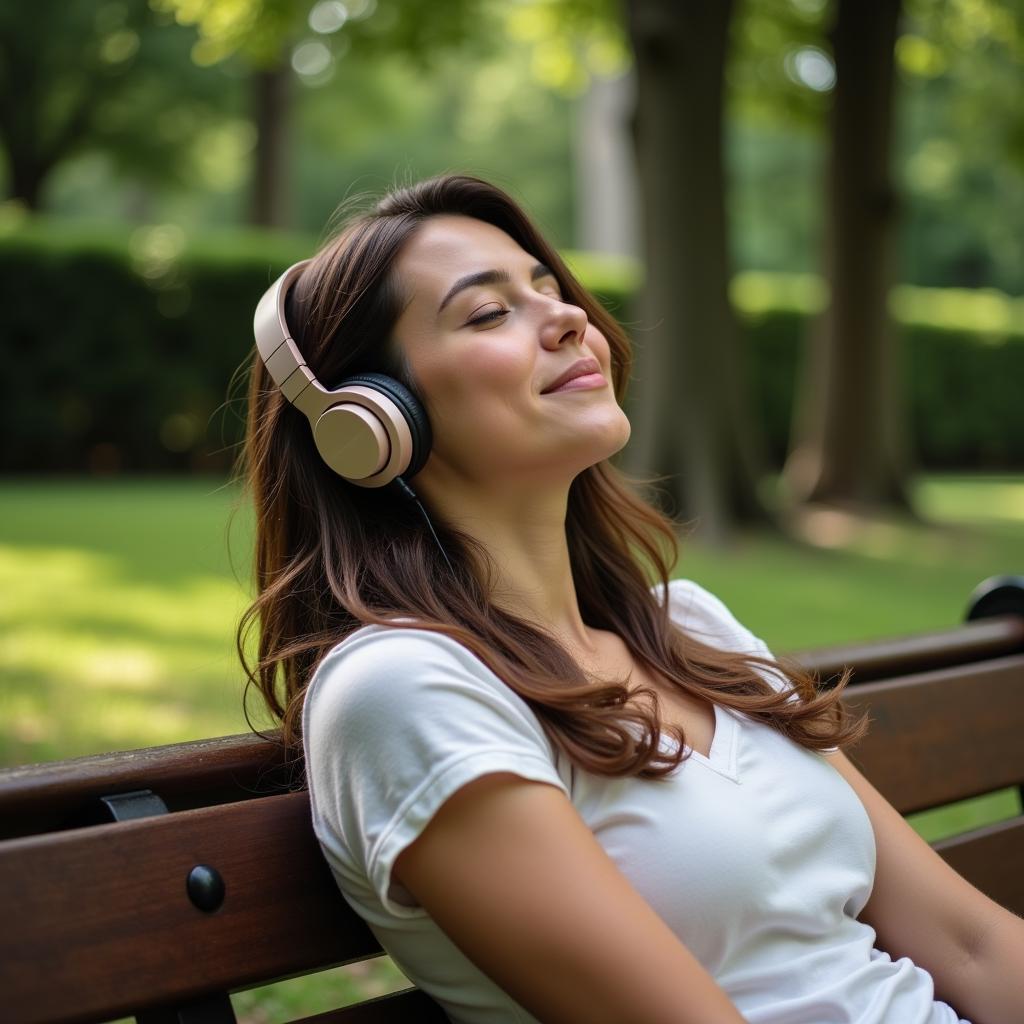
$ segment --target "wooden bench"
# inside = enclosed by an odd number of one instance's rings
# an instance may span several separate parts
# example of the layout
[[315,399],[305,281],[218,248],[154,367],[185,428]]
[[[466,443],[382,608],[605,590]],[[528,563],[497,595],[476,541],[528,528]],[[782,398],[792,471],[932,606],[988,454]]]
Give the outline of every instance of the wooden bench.
[[[311,831],[306,794],[289,785],[293,774],[273,743],[242,735],[0,771],[0,902],[4,916],[0,945],[0,1017],[6,1022],[99,1022],[134,1014],[142,1024],[219,1024],[235,1020],[228,993],[381,955],[378,943],[338,893]],[[946,631],[792,655],[828,682],[846,663],[856,670],[849,702],[869,705],[875,724],[851,756],[896,807],[906,814],[1024,783],[1024,577],[995,577],[972,594],[966,623]],[[1024,913],[1024,814],[935,844],[943,857],[982,890],[1016,913]],[[447,1018],[422,991],[411,989],[303,1020],[342,1022],[444,1022]]]

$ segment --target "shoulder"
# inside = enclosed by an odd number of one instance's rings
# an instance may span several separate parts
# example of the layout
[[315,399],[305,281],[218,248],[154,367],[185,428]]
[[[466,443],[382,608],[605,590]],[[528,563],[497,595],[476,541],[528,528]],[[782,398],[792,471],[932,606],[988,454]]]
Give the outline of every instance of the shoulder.
[[367,626],[355,631],[330,650],[313,673],[303,706],[303,731],[309,753],[344,744],[350,753],[378,754],[370,749],[379,744],[445,742],[460,737],[467,743],[475,733],[512,732],[529,735],[542,743],[543,732],[526,702],[500,680],[476,654],[451,637],[430,630],[399,626]]
[[767,650],[764,643],[740,622],[721,599],[692,579],[679,578],[669,581],[668,607],[670,619],[687,633],[705,642],[728,649],[761,654]]
[[[721,599],[693,580],[676,578],[669,583],[669,618],[686,633],[718,649],[764,657],[776,663],[776,658],[766,643],[740,622]],[[755,670],[777,693],[790,691],[788,700],[796,702],[800,699],[787,675],[777,668],[758,665]]]
[[311,678],[307,699],[323,704],[344,704],[347,712],[368,711],[383,703],[392,711],[407,698],[467,689],[489,691],[497,690],[494,674],[471,650],[446,635],[422,628],[397,626],[367,626],[359,629],[334,646],[320,662]]
[[365,697],[364,690],[376,690],[379,682],[387,679],[395,695],[405,688],[417,688],[439,668],[469,670],[474,677],[487,671],[486,667],[470,650],[444,634],[411,626],[381,626],[371,625],[357,629],[331,648],[316,667],[310,682],[310,689],[327,689],[324,685],[340,678],[345,680],[345,691],[349,698],[357,701]]

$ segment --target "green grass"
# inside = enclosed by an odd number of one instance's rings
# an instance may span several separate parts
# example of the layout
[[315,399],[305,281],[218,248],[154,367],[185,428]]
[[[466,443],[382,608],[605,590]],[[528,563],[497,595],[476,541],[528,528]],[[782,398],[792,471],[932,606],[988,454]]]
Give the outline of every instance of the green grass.
[[[94,480],[70,478],[0,481],[0,765],[18,764],[245,731],[241,671],[234,648],[234,626],[247,601],[251,519],[246,508],[237,515],[229,537],[226,523],[236,492],[217,479]],[[864,523],[829,514],[807,522],[804,542],[754,532],[740,537],[731,551],[714,551],[683,540],[677,574],[694,578],[721,597],[734,613],[777,652],[946,627],[961,622],[971,589],[990,574],[1024,573],[1024,477],[921,477],[913,493],[926,522],[879,521]],[[249,1024],[269,1024],[407,984],[388,958],[236,995],[239,1017]],[[1016,795],[1009,791],[909,819],[929,840],[1019,812]],[[256,712],[256,724],[270,724]]]
[[[233,626],[245,604],[245,587],[232,573],[225,532],[231,494],[217,482],[194,480],[119,482],[56,480],[41,482],[5,482],[0,487],[4,515],[0,547],[0,671],[0,764],[30,762],[242,731],[246,728],[241,711],[241,670],[234,651]],[[239,578],[246,579],[249,520],[240,515],[233,550]]]

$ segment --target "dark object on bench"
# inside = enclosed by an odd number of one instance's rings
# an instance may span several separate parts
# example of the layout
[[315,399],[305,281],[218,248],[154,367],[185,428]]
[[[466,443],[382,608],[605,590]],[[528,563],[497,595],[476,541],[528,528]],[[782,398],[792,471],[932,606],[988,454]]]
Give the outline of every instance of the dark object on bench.
[[[221,1024],[235,1020],[227,993],[380,955],[380,946],[339,894],[311,831],[306,793],[288,786],[292,774],[276,745],[252,736],[235,736],[0,771],[0,900],[6,919],[0,942],[0,997],[4,1022],[97,1022],[134,1014],[142,1024]],[[936,633],[793,654],[826,684],[847,663],[856,670],[848,702],[871,706],[872,728],[850,756],[902,814],[909,813],[1024,783],[1024,577],[998,577],[984,583],[973,593],[965,625]],[[978,887],[1015,913],[1024,914],[1024,814],[936,844],[942,856]],[[448,1020],[425,994],[414,988],[315,1017],[316,1024]]]

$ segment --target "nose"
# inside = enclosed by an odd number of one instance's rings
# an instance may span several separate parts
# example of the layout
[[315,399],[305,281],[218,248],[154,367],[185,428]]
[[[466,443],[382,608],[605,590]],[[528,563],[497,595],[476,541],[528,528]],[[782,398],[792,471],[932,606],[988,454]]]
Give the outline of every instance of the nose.
[[581,344],[589,323],[586,312],[580,307],[567,302],[560,302],[556,300],[552,302],[550,311],[546,312],[541,334],[544,346],[558,348],[565,340],[574,340]]

